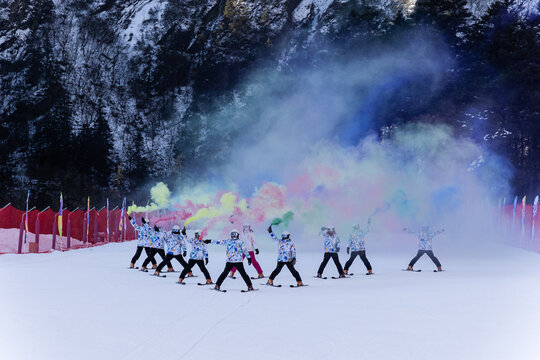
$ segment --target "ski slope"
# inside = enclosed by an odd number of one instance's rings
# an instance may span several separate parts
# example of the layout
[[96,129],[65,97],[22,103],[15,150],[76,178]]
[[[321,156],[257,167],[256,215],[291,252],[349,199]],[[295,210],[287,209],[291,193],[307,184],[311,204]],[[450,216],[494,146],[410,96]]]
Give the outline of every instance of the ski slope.
[[[421,273],[401,272],[416,251],[416,240],[407,238],[402,246],[386,252],[390,243],[368,246],[368,256],[374,268],[375,276],[365,276],[363,263],[357,258],[350,271],[356,274],[349,279],[323,280],[312,278],[322,258],[322,253],[299,244],[297,269],[309,287],[292,289],[287,286],[295,281],[285,268],[274,282],[283,288],[270,288],[260,285],[266,280],[254,280],[256,293],[240,293],[245,286],[240,277],[235,280],[227,278],[222,287],[227,293],[217,292],[195,284],[203,279],[198,268],[194,270],[199,277],[186,280],[186,286],[176,285],[178,273],[159,278],[127,268],[135,247],[135,241],[61,253],[0,256],[0,281],[2,292],[0,303],[0,359],[208,359],[431,359],[540,359],[540,255],[494,244],[455,248],[448,240],[435,245],[435,251],[447,272],[432,273],[434,266],[425,255],[414,268],[423,269]],[[260,241],[262,250],[258,258],[267,276],[275,265],[276,250],[269,241]],[[210,245],[210,272],[215,282],[224,265],[224,248]],[[324,275],[336,275],[335,266],[330,261]],[[347,258],[343,250],[340,256],[343,264]],[[249,266],[249,274],[255,275],[254,269]]]

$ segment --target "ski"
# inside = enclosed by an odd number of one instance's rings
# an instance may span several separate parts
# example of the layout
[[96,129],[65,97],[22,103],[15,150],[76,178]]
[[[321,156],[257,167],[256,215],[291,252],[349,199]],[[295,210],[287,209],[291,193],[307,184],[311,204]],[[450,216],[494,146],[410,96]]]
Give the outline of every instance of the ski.
[[210,288],[210,290],[222,292],[224,293],[228,291],[227,290],[223,290],[214,288]]
[[332,279],[341,279],[348,278],[351,276],[338,277],[332,276]]
[[282,285],[280,284],[277,285],[265,283],[261,283],[260,285],[264,285],[274,287],[282,287]]
[[301,285],[290,285],[291,288],[296,288],[309,286],[308,284],[305,284]]
[[420,270],[414,270],[402,269],[402,271],[417,272],[421,272],[421,268]]
[[327,277],[323,277],[313,276],[314,278],[321,279],[327,279]]
[[140,271],[144,272],[148,272],[148,269],[143,269],[145,270],[141,269]]
[[127,269],[133,270],[138,269],[139,269],[138,265],[137,267],[128,267]]
[[176,283],[180,285],[186,285],[186,283],[177,281]]
[[197,283],[197,285],[201,286],[212,285],[216,285],[213,283]]
[[192,275],[190,276],[186,276],[186,278],[194,278],[199,276],[196,275]]
[[370,275],[374,275],[374,273],[366,273],[365,275],[369,276]]
[[241,290],[241,292],[246,293],[247,292],[258,291],[259,289],[246,290],[242,289],[244,290]]
[[432,271],[437,273],[438,272],[443,272],[446,270],[439,270],[441,271],[437,270],[434,270]]
[[263,279],[268,277],[264,276],[262,277],[251,277],[251,279]]
[[149,274],[150,276],[154,276],[162,278],[164,278],[167,276],[165,275],[164,275],[152,273],[153,274]]
[[228,278],[236,279],[236,277],[234,276],[230,276],[229,274]]

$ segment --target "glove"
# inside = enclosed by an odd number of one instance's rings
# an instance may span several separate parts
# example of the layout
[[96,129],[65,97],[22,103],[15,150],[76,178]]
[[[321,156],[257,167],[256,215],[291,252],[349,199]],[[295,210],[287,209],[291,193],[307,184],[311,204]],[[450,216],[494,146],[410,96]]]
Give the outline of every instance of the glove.
[[146,224],[146,219],[145,221],[144,217],[141,217],[141,222],[144,224]]
[[338,252],[340,252],[340,247],[337,247],[336,250]]
[[259,250],[257,249],[255,249],[255,254],[258,255],[259,254]]
[[267,229],[268,232],[271,233],[272,233],[272,228],[270,225]]
[[182,253],[183,257],[186,257],[187,253],[186,251],[183,251],[183,255]]
[[248,265],[251,265],[252,263],[251,258],[248,258]]
[[208,260],[209,262],[208,258],[205,258],[205,264],[208,265]]
[[181,232],[185,237],[186,234],[186,230],[185,226],[184,226]]
[[293,258],[292,263],[293,267],[296,263],[296,258]]
[[154,227],[154,230],[157,232],[159,232],[160,229],[159,228],[156,224]]
[[130,215],[128,215],[128,218],[131,222],[132,219]]
[[203,241],[205,242],[204,243],[208,244],[211,243],[212,240],[211,239],[207,239]]
[[350,254],[350,247],[347,247],[346,250],[347,254]]

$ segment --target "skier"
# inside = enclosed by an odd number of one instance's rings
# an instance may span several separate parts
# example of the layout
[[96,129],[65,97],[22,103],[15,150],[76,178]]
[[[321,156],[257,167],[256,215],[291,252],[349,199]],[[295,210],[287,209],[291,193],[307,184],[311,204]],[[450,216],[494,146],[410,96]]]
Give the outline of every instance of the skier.
[[[163,234],[164,235],[160,228],[156,225],[154,225],[153,229],[149,227],[149,236],[150,250],[151,256],[148,256],[143,263],[142,268],[143,271],[146,271],[146,267],[149,262],[152,262],[153,266],[152,265],[153,269],[157,269],[157,265],[155,259],[155,255],[159,254],[163,261],[165,257]],[[171,263],[167,259],[166,263],[169,272],[173,272],[174,270]]]
[[143,225],[139,226],[134,219],[133,219],[128,214],[128,219],[137,233],[138,238],[137,245],[137,249],[135,254],[131,260],[130,268],[135,268],[135,263],[139,258],[141,254],[143,249],[144,249],[147,256],[150,256],[150,247],[148,247],[148,243],[149,227],[143,216],[141,219]]
[[[273,281],[280,272],[285,265],[297,281],[297,286],[304,286],[301,278],[299,274],[295,268],[296,260],[296,249],[294,244],[290,238],[290,234],[287,230],[283,232],[280,239],[273,233],[271,225],[267,230],[274,241],[279,244],[278,251],[277,265],[275,269],[271,274],[266,284],[273,286]],[[292,284],[291,287],[295,287]]]
[[214,289],[219,291],[221,285],[229,272],[233,267],[237,268],[248,287],[247,291],[254,291],[250,278],[246,272],[242,262],[244,255],[248,260],[248,264],[251,265],[251,257],[244,243],[240,238],[240,233],[235,229],[231,231],[231,239],[211,241],[215,244],[220,245],[225,245],[227,248],[227,260],[225,268],[217,281]]
[[[254,256],[260,254],[256,244],[253,232],[250,225],[243,225],[243,239],[246,244],[249,254],[251,258],[253,267],[255,268],[258,274],[258,278],[264,278],[264,275],[262,269]],[[230,273],[230,277],[234,278],[236,268],[234,267]]]
[[179,277],[178,283],[183,284],[183,281],[186,276],[191,277],[193,276],[191,272],[193,266],[198,265],[198,266],[204,275],[206,279],[206,284],[213,284],[210,275],[206,267],[204,266],[208,264],[208,253],[205,244],[210,242],[210,240],[203,240],[201,237],[201,230],[196,230],[193,238],[187,237],[186,232],[186,228],[184,227],[181,232],[184,237],[191,245],[190,258],[187,264],[182,272]]
[[347,254],[351,253],[349,258],[344,267],[344,273],[348,275],[348,270],[357,256],[362,260],[368,272],[365,275],[369,275],[373,274],[371,265],[368,260],[366,256],[365,247],[365,237],[369,231],[370,226],[371,222],[371,217],[368,220],[366,229],[361,229],[359,224],[355,224],[349,240],[349,244],[347,248]]
[[183,234],[181,234],[180,227],[175,224],[170,232],[163,232],[162,238],[167,244],[167,253],[165,258],[157,267],[155,271],[154,275],[159,276],[162,268],[169,262],[169,264],[174,257],[185,269],[188,265],[182,256],[186,256],[186,246]]
[[324,246],[325,252],[323,260],[318,270],[316,277],[321,279],[324,270],[330,258],[332,258],[335,264],[339,274],[339,278],[344,278],[345,276],[341,265],[339,259],[338,253],[340,250],[340,240],[336,233],[335,228],[330,226],[326,226],[321,228],[321,232],[319,234],[324,240]]
[[420,232],[410,230],[406,228],[402,229],[409,233],[417,235],[419,239],[418,252],[416,256],[411,260],[408,266],[407,271],[413,271],[413,266],[419,259],[423,254],[427,254],[435,264],[437,267],[437,271],[443,271],[441,265],[439,261],[435,256],[432,250],[432,240],[435,236],[444,232],[444,229],[439,230],[435,231],[430,231],[429,226],[422,226]]

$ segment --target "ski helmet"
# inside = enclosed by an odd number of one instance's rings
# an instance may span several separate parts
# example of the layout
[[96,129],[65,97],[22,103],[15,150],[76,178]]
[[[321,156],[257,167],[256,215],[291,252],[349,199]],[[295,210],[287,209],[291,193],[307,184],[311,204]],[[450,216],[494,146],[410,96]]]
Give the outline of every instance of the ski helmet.
[[290,233],[287,231],[285,231],[281,234],[283,240],[284,239],[289,239],[290,237]]
[[178,234],[179,232],[180,234],[180,227],[178,225],[174,225],[172,228],[172,233]]
[[247,232],[251,230],[251,226],[249,225],[243,225],[243,232]]
[[235,229],[234,228],[231,232],[231,238],[234,239],[238,239],[240,234],[239,235],[239,231]]
[[195,234],[194,232],[195,237],[199,238],[201,234],[202,231],[199,229],[195,230]]

